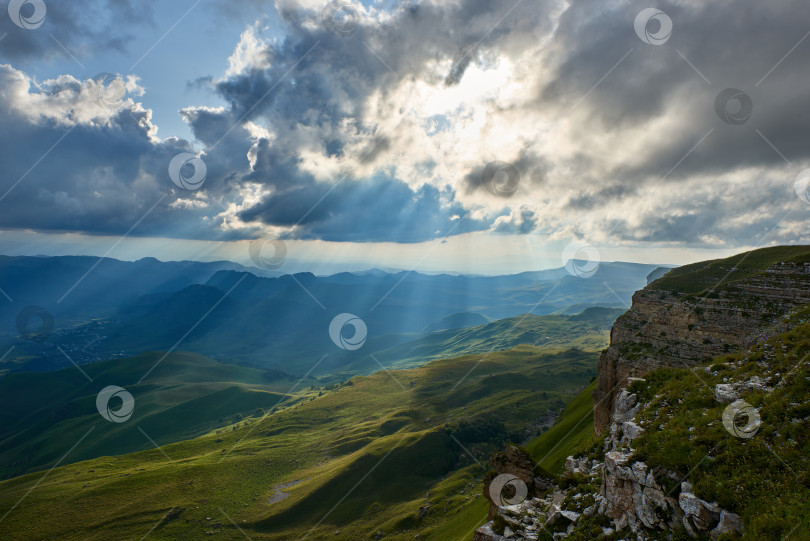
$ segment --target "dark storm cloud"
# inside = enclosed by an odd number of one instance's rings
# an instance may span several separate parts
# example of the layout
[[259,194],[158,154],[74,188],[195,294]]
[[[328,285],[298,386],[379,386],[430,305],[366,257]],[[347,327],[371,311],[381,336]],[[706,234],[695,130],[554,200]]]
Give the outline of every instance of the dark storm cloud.
[[[8,14],[9,0],[4,0],[0,10],[0,36],[5,35],[0,44],[0,60],[24,64],[65,54],[58,42],[76,56],[84,56],[100,49],[112,49],[123,50],[132,36],[136,24],[152,22],[154,0],[43,0],[46,7],[46,16],[41,26],[32,30],[21,28],[13,23]],[[33,12],[32,4],[23,5],[23,16],[30,16]]]
[[[1,195],[74,124],[76,128],[3,202],[0,226],[123,233],[164,193],[171,193],[144,221],[138,233],[199,238],[230,238],[251,233],[236,226],[224,234],[217,217],[228,203],[239,203],[230,216],[251,228],[256,222],[288,229],[288,237],[336,240],[414,242],[485,229],[506,233],[570,231],[585,236],[609,235],[613,240],[699,242],[708,237],[732,244],[751,242],[792,203],[791,180],[810,160],[807,132],[810,125],[810,45],[804,0],[671,2],[657,4],[673,21],[673,34],[665,45],[644,44],[632,26],[640,7],[629,2],[572,1],[560,12],[552,2],[501,0],[422,1],[382,14],[359,7],[358,28],[349,36],[334,35],[320,23],[320,9],[304,9],[294,0],[276,0],[275,5],[286,36],[263,36],[257,23],[252,47],[224,77],[208,76],[193,83],[208,86],[224,101],[224,108],[189,107],[181,112],[202,147],[209,174],[203,192],[195,196],[175,193],[165,170],[175,153],[193,150],[187,141],[152,138],[148,113],[128,104],[107,121],[75,121],[81,102],[63,118],[30,113],[60,103],[59,91],[78,93],[82,83],[67,79],[46,89],[7,87],[12,68],[5,68],[0,118],[6,128],[0,136]],[[453,151],[426,156],[416,152],[409,166],[425,178],[397,178],[397,169],[426,138],[454,133],[454,119],[439,113],[433,118],[440,129],[423,133],[393,126],[415,102],[401,103],[403,88],[414,81],[433,89],[457,90],[471,72],[496,68],[506,60],[517,66],[526,93],[501,102],[458,103],[487,118],[470,130],[514,121],[519,142],[511,155],[498,156],[500,142],[483,130],[479,150],[494,154],[476,164],[467,154],[450,168]],[[149,20],[151,2],[48,2],[48,31],[23,31],[2,15],[0,54],[18,63],[53,54],[50,31],[69,48],[122,47],[128,35],[109,29],[111,20]],[[752,117],[740,125],[725,124],[715,112],[715,98],[729,86],[745,92],[753,102]],[[492,158],[509,162],[520,174],[519,186],[513,193],[489,195],[481,175]],[[339,173],[312,157],[334,157]],[[259,0],[242,0],[237,6],[270,5]],[[249,186],[261,187],[252,199],[243,195]],[[519,125],[522,118],[537,119],[537,126]]]
[[576,211],[590,210],[622,199],[636,193],[636,191],[633,187],[621,185],[599,187],[593,191],[586,188],[569,199],[566,206]]
[[[486,191],[505,198],[512,198],[526,190],[535,191],[542,188],[546,180],[548,173],[552,166],[545,157],[537,154],[527,149],[523,149],[517,160],[510,162],[498,161],[476,167],[463,177],[462,184],[468,194],[480,190]],[[506,184],[506,190],[493,186],[493,182],[497,183],[498,179],[492,176],[492,166],[504,176],[500,180]]]
[[[0,123],[6,128],[0,131],[0,163],[4,163],[0,177],[0,206],[0,228],[25,228],[56,231],[78,231],[94,234],[123,234],[155,207],[138,227],[137,234],[191,238],[210,238],[218,233],[214,228],[189,225],[199,223],[204,214],[193,208],[184,211],[170,206],[178,201],[178,191],[168,176],[168,164],[177,153],[194,151],[188,142],[172,138],[159,142],[150,138],[149,114],[131,104],[113,112],[100,108],[93,100],[93,95],[80,82],[70,78],[42,86],[31,92],[30,81],[19,71],[0,65],[0,87],[6,91],[0,95]],[[209,176],[215,184],[218,180],[216,168],[210,168]],[[90,114],[95,115],[92,121],[79,118]]]
[[[487,221],[471,219],[461,205],[452,201],[442,206],[442,198],[452,194],[443,194],[432,186],[426,185],[415,191],[400,181],[389,179],[372,179],[367,181],[340,183],[333,191],[331,186],[312,183],[292,188],[241,214],[244,220],[260,220],[270,225],[287,226],[301,224],[305,233],[296,237],[307,239],[317,238],[329,241],[345,241],[366,242],[370,241],[412,243],[445,236],[490,229]],[[331,191],[330,197],[324,197]]]
[[488,229],[489,222],[471,219],[465,209],[454,200],[452,190],[441,191],[427,184],[415,190],[399,180],[380,175],[364,180],[341,178],[331,182],[318,182],[307,172],[302,169],[300,158],[262,138],[257,144],[255,164],[252,172],[244,177],[245,181],[258,183],[273,188],[273,194],[258,204],[240,213],[239,217],[245,222],[260,221],[268,225],[299,228],[291,236],[304,239],[318,238],[334,241],[373,241],[418,242],[447,235]]
[[[530,2],[516,4],[507,0],[466,0],[458,3],[426,2],[397,10],[383,23],[364,20],[350,36],[335,35],[319,24],[317,13],[301,11],[294,2],[279,2],[281,15],[289,34],[286,40],[265,50],[266,59],[272,67],[265,70],[250,70],[217,83],[216,89],[231,105],[233,114],[250,118],[273,113],[308,124],[336,123],[347,117],[356,118],[370,93],[385,91],[401,79],[435,78],[429,63],[439,60],[449,60],[453,66],[436,83],[458,81],[472,61],[487,62],[483,51],[493,50],[500,54],[519,54],[528,43],[550,30],[551,24],[543,15],[543,9]],[[520,21],[525,30],[516,34],[507,31],[514,21]],[[511,22],[497,24],[507,11]],[[296,69],[289,80],[283,80],[293,65]]]
[[[639,126],[650,126],[652,139],[658,138],[652,127],[656,120],[670,115],[680,119],[677,126],[666,133],[665,143],[650,145],[640,163],[621,172],[627,181],[656,182],[675,166],[709,130],[715,129],[667,178],[673,180],[691,177],[694,173],[721,172],[754,165],[781,165],[783,159],[754,131],[759,130],[790,160],[810,159],[810,146],[802,143],[810,124],[810,108],[806,107],[810,96],[810,39],[796,46],[808,32],[807,19],[796,15],[807,10],[806,1],[790,0],[781,3],[716,1],[710,2],[661,2],[657,6],[672,18],[674,30],[666,45],[656,46],[642,42],[633,31],[633,21],[639,9],[635,4],[620,4],[614,9],[605,9],[603,1],[575,1],[563,15],[554,40],[554,47],[565,54],[554,79],[544,86],[540,100],[543,106],[562,104],[573,107],[579,98],[592,91],[580,107],[588,111],[587,129],[604,131],[607,136]],[[750,96],[754,105],[752,117],[744,125],[734,126],[723,123],[714,110],[716,96],[727,87],[738,88]],[[596,91],[591,89],[604,76]]]
[[[303,168],[301,149],[315,144],[324,155],[343,155],[349,136],[365,140],[354,157],[361,165],[383,164],[388,151],[399,143],[391,137],[359,123],[371,94],[387,92],[402,80],[427,79],[434,85],[456,84],[472,62],[487,62],[486,51],[497,50],[499,54],[520,54],[526,41],[551,28],[536,5],[517,6],[512,14],[513,21],[531,21],[530,31],[512,34],[495,23],[516,5],[509,1],[469,0],[456,4],[426,2],[397,10],[384,24],[363,20],[351,37],[337,36],[320,25],[313,27],[313,13],[295,9],[295,3],[280,3],[280,14],[287,26],[288,39],[267,47],[260,53],[268,69],[249,68],[240,73],[212,83],[217,92],[231,105],[226,111],[189,113],[187,117],[197,138],[208,144],[222,139],[232,122],[246,120],[267,125],[278,134],[272,142],[261,138],[254,147],[256,158],[252,171],[242,179],[273,188],[263,201],[238,215],[243,221],[260,221],[268,225],[299,226],[294,236],[332,240],[417,242],[447,235],[489,229],[492,219],[471,220],[462,205],[432,186],[412,187],[383,173],[364,180],[350,175],[332,190],[329,184],[317,182]],[[451,62],[448,72],[437,78],[429,65],[441,59]],[[536,165],[525,163],[528,176],[537,176]],[[344,127],[346,122],[355,127],[347,133]],[[219,148],[211,156],[224,154]]]

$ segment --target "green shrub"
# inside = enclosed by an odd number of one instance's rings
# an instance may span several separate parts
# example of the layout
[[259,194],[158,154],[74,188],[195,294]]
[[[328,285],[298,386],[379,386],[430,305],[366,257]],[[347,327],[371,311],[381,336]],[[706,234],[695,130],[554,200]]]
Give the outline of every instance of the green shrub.
[[507,524],[505,520],[501,515],[497,514],[494,518],[492,522],[492,527],[493,531],[499,535],[503,535]]

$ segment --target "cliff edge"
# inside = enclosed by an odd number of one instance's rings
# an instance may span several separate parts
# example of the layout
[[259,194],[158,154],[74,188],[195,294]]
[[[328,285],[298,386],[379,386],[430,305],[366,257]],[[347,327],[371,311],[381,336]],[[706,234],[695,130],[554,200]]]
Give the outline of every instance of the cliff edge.
[[810,246],[792,246],[767,248],[737,255],[731,258],[698,263],[672,270],[634,294],[631,308],[616,321],[611,332],[610,346],[600,356],[597,388],[594,392],[594,430],[599,435],[607,428],[617,397],[628,384],[628,378],[641,377],[655,369],[668,366],[689,367],[726,353],[740,352],[786,329],[785,315],[796,307],[810,303]]

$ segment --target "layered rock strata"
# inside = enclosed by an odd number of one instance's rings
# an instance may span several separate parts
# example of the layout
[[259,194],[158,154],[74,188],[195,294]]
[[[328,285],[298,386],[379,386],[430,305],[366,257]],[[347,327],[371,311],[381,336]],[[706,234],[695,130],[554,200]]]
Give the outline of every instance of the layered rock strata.
[[716,287],[708,282],[703,294],[687,295],[661,289],[657,281],[634,294],[631,308],[617,320],[612,329],[610,347],[601,354],[598,369],[598,386],[594,393],[594,430],[599,434],[608,426],[616,398],[631,377],[639,377],[664,366],[690,366],[724,354],[743,350],[786,329],[782,317],[795,308],[810,303],[810,264],[780,263],[761,273]]

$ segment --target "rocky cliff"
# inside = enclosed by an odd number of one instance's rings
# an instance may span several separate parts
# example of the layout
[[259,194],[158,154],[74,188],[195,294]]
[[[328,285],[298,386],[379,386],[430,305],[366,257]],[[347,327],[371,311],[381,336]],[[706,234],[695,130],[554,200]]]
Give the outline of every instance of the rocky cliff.
[[[644,540],[660,538],[643,533],[684,531],[692,538],[708,536],[715,541],[725,534],[741,534],[745,528],[739,515],[698,497],[687,478],[665,469],[648,466],[644,461],[635,459],[633,444],[646,431],[637,421],[637,415],[644,405],[626,389],[619,393],[611,418],[609,435],[599,442],[601,461],[585,456],[567,458],[564,473],[557,483],[549,482],[548,477],[533,478],[537,468],[531,459],[517,449],[494,455],[490,462],[501,478],[528,479],[518,501],[503,501],[491,473],[483,490],[490,503],[489,522],[475,531],[472,541],[538,541],[545,540],[610,538],[623,532],[618,538]],[[630,378],[643,384],[644,379]],[[674,481],[678,486],[667,489]],[[670,532],[664,539],[673,539]]]
[[666,366],[691,366],[723,354],[737,352],[784,330],[783,316],[797,307],[810,302],[810,263],[783,260],[760,271],[719,264],[707,272],[704,267],[670,276],[674,271],[634,294],[631,308],[617,320],[611,332],[611,345],[601,356],[599,363],[598,387],[594,393],[594,430],[599,434],[608,426],[616,398],[631,377],[641,377],[655,369]]
[[[491,520],[475,532],[474,541],[527,541],[604,539],[669,540],[687,537],[702,539],[784,539],[810,526],[810,353],[810,246],[766,248],[724,260],[701,263],[672,270],[634,295],[632,307],[616,321],[611,333],[611,346],[601,354],[594,404],[595,443],[558,442],[575,453],[566,460],[565,471],[550,483],[536,483],[530,474],[517,475],[518,467],[526,469],[532,458],[502,454],[490,463],[503,480],[487,484]],[[522,488],[502,495],[509,480]]]

